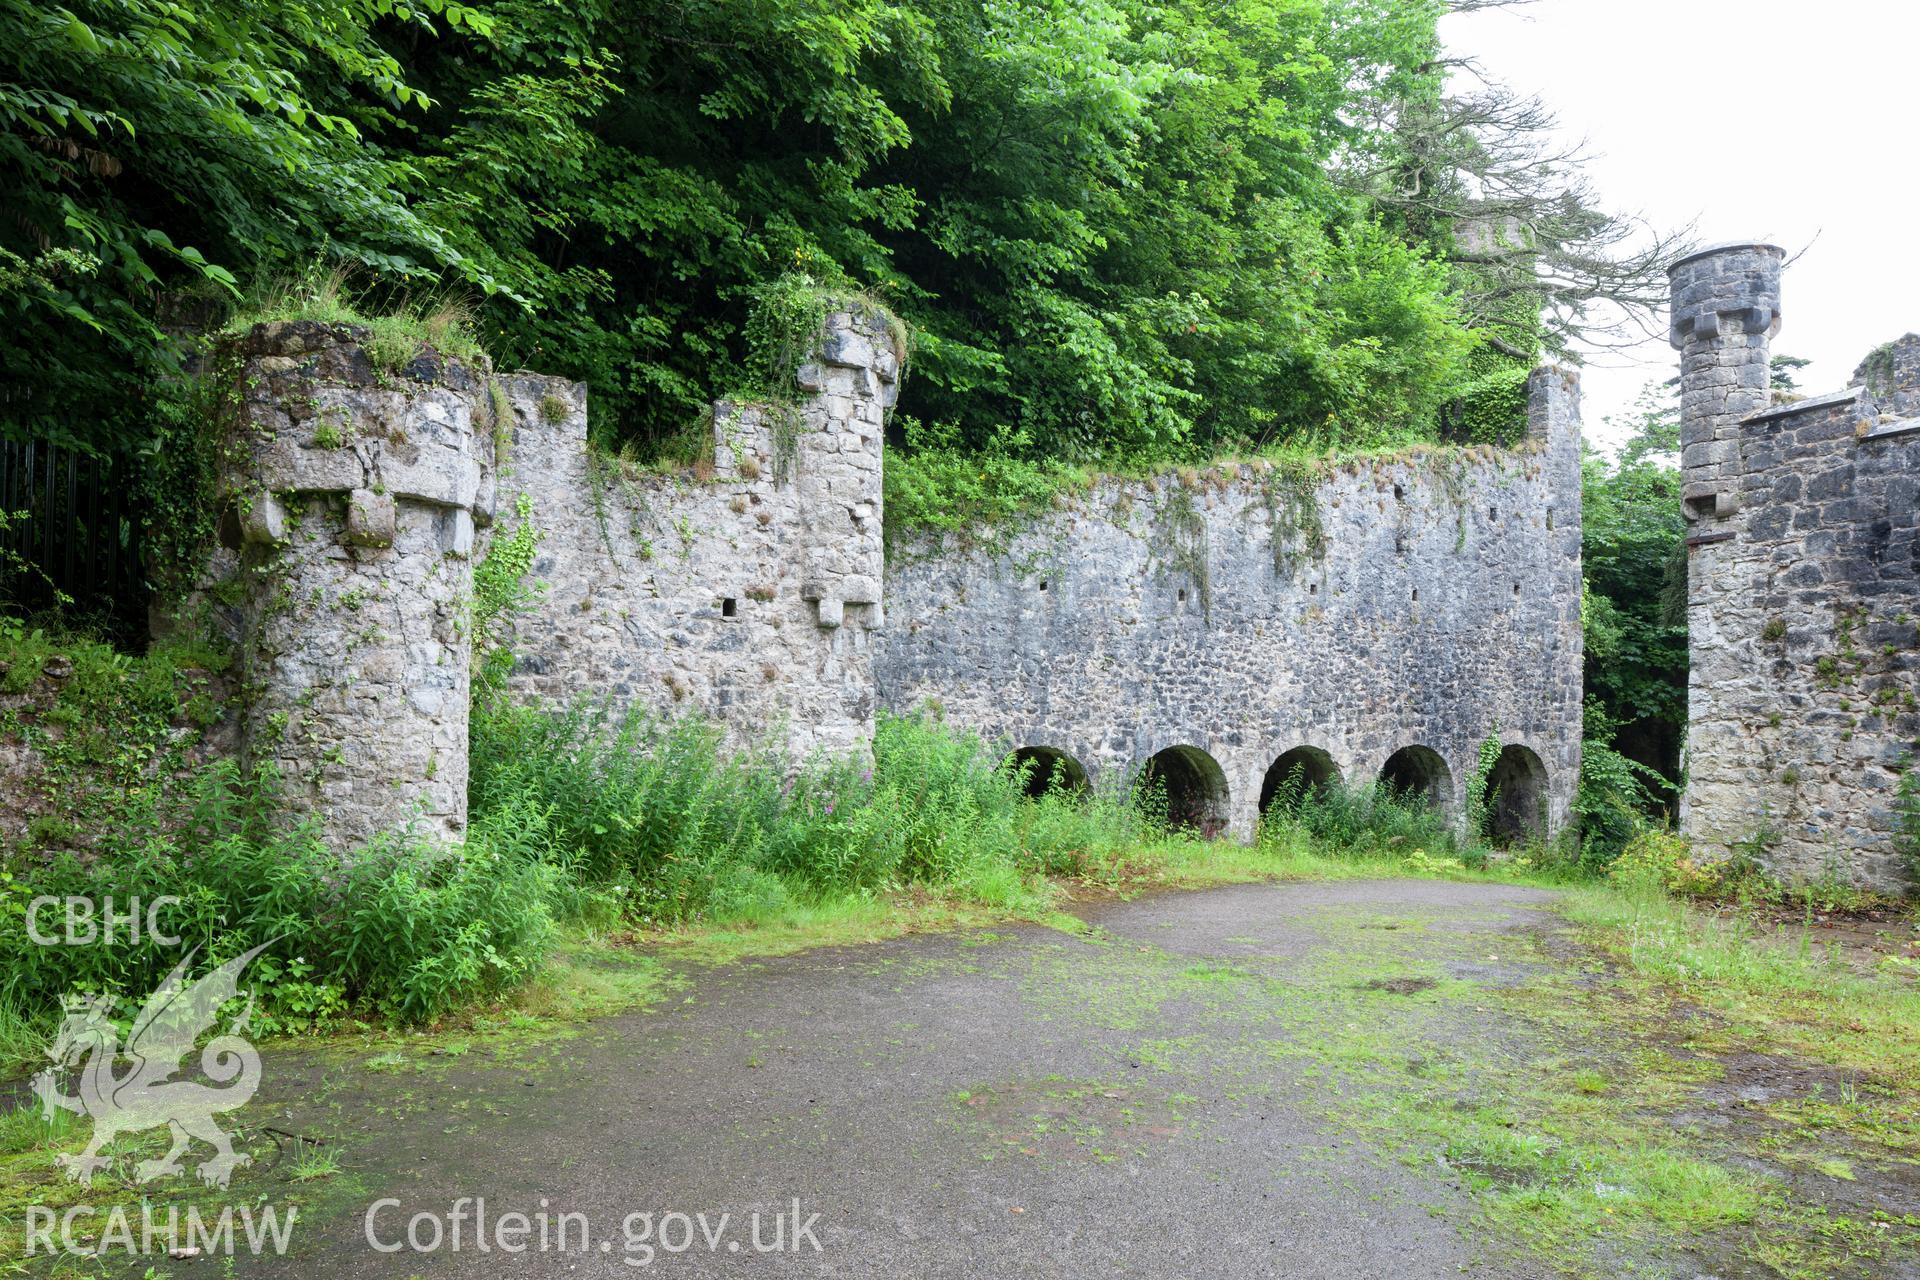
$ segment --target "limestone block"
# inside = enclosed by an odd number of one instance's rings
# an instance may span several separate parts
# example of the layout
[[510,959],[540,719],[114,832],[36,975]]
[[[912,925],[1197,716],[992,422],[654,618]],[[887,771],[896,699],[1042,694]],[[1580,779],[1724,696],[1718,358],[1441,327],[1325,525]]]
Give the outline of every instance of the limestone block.
[[367,548],[387,548],[393,545],[396,527],[396,509],[393,494],[365,489],[351,491],[348,501],[346,540],[349,544]]
[[845,328],[830,328],[820,348],[820,360],[827,365],[864,370],[870,370],[876,358],[874,343],[865,335],[849,327]]
[[287,538],[287,516],[284,506],[274,493],[261,490],[242,502],[240,508],[240,521],[243,540],[248,544],[274,546],[284,543]]
[[454,509],[445,520],[444,554],[459,559],[467,559],[472,556],[476,536],[475,523],[472,515],[465,509]]
[[285,438],[275,438],[256,447],[248,472],[249,479],[281,492],[344,492],[366,485],[366,465],[357,450],[350,446],[331,448],[308,447]]

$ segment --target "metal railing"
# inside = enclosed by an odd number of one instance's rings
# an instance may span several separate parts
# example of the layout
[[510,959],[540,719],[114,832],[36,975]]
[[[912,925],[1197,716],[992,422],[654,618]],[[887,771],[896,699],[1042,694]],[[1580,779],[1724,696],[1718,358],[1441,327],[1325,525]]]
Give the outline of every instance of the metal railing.
[[59,606],[87,615],[111,614],[128,622],[145,613],[147,590],[140,552],[132,468],[126,460],[93,455],[40,440],[0,439],[0,602],[20,612]]

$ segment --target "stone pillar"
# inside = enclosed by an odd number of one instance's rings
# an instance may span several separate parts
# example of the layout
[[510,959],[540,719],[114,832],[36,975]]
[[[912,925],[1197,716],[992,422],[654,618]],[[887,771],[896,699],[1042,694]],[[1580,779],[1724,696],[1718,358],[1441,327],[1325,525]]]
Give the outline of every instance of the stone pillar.
[[1690,522],[1725,520],[1737,509],[1741,420],[1770,404],[1770,339],[1779,329],[1782,249],[1762,243],[1713,247],[1682,258],[1669,267],[1671,307],[1670,342],[1681,354],[1681,408],[1685,511]]
[[360,326],[293,322],[258,326],[231,346],[214,367],[238,375],[240,420],[223,465],[222,541],[232,550],[230,576],[208,592],[232,606],[238,624],[242,759],[277,768],[290,816],[312,816],[341,853],[383,831],[412,823],[433,837],[458,841],[466,831],[472,563],[476,521],[485,524],[492,511],[493,422],[487,372],[424,349],[400,371],[375,368]]

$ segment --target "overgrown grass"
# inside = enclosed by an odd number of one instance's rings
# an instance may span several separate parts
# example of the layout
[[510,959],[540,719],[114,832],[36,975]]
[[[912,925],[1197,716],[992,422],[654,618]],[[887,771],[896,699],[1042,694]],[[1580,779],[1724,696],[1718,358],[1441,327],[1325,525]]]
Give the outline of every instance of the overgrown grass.
[[444,355],[476,362],[485,356],[477,336],[471,304],[457,294],[437,292],[416,296],[362,288],[351,270],[337,266],[325,270],[317,266],[308,273],[271,282],[260,289],[230,317],[221,330],[226,334],[242,333],[256,324],[302,320],[328,324],[354,324],[370,330],[365,345],[369,356],[379,368],[397,372],[413,359],[425,345]]
[[[299,1031],[331,1024],[353,1010],[403,1022],[427,1018],[527,977],[539,967],[554,936],[556,913],[583,909],[587,896],[567,879],[567,863],[537,810],[507,808],[482,816],[464,848],[451,851],[398,832],[344,857],[307,825],[284,831],[273,826],[272,780],[244,775],[228,761],[196,774],[177,794],[149,795],[112,812],[84,858],[69,850],[15,856],[0,887],[0,915],[10,923],[0,934],[0,1046],[22,1047],[40,1037],[61,994],[77,991],[119,994],[128,1015],[182,957],[182,947],[198,948],[197,965],[217,964],[262,943],[274,945],[248,969],[261,997],[253,1024],[263,1031]],[[88,897],[98,909],[174,898],[157,920],[178,947],[146,933],[105,945],[37,945],[24,924],[34,898]]]
[[1428,869],[1483,869],[1494,851],[1481,839],[1465,831],[1420,797],[1398,794],[1381,781],[1352,787],[1337,783],[1309,787],[1298,772],[1280,784],[1261,827],[1262,844],[1303,846],[1316,851],[1364,861],[1387,860],[1431,864]]
[[1637,974],[1747,1027],[1759,1029],[1781,1049],[1897,1079],[1905,1088],[1920,1088],[1920,985],[1896,973],[1869,975],[1856,971],[1835,947],[1815,944],[1811,929],[1767,934],[1745,912],[1720,913],[1674,898],[1656,884],[1628,876],[1602,884],[1569,886],[1563,908],[1571,919],[1588,927],[1594,940],[1626,961]]
[[[555,712],[484,698],[473,711],[470,840],[451,852],[396,833],[343,856],[307,828],[276,828],[271,782],[224,764],[174,774],[140,748],[127,757],[73,757],[74,770],[123,770],[129,784],[94,812],[84,839],[51,839],[47,826],[9,855],[0,906],[17,923],[34,895],[182,899],[166,921],[211,963],[275,939],[251,972],[263,995],[256,1026],[281,1033],[335,1027],[356,1016],[403,1023],[435,1019],[541,974],[568,925],[642,934],[687,956],[714,958],[975,924],[1006,915],[1072,926],[1058,909],[1077,886],[1116,891],[1265,880],[1380,875],[1495,876],[1577,884],[1579,863],[1536,848],[1494,864],[1492,849],[1419,800],[1383,788],[1282,786],[1253,846],[1205,840],[1164,822],[1165,806],[1117,781],[1087,793],[1028,794],[1028,777],[989,743],[923,715],[880,717],[871,757],[791,760],[766,750],[730,750],[716,725],[580,707]],[[61,655],[75,663],[54,710],[71,708],[65,735],[15,724],[63,759],[121,722],[148,725],[157,744],[199,687],[178,674],[192,654],[133,661],[15,628],[6,632],[14,686]],[[55,998],[74,989],[142,997],[179,958],[172,946],[34,947],[19,927],[0,937],[0,1054],[16,1061],[38,1050]],[[1634,924],[1652,976],[1698,952],[1722,964],[1776,964],[1746,936],[1718,938],[1677,906]],[[556,1008],[608,1005],[592,964],[562,964],[535,996]],[[1818,969],[1788,970],[1809,1000],[1833,985]],[[1593,896],[1592,903],[1643,902],[1631,886]],[[1872,1015],[1887,1022],[1917,1011],[1903,1004]]]
[[1031,907],[1043,901],[1040,876],[1081,874],[1148,837],[1150,828],[1126,795],[1109,791],[1082,798],[1059,792],[1028,798],[1021,774],[999,766],[991,749],[975,735],[953,732],[923,717],[880,716],[870,764],[855,758],[791,761],[763,749],[728,753],[717,727],[693,719],[661,722],[639,714],[617,716],[585,705],[563,712],[501,705],[475,715],[471,786],[475,814],[519,804],[548,815],[556,841],[576,854],[575,875],[622,896],[629,919],[644,924],[780,918],[793,904],[914,887],[1001,909]]

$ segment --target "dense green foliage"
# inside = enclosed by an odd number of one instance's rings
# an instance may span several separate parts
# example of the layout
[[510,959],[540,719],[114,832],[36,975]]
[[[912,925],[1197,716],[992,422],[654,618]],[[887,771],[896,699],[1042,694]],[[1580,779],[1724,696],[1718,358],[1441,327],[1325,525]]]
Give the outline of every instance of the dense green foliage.
[[153,439],[145,393],[178,356],[160,329],[319,262],[358,268],[360,286],[383,302],[452,285],[476,296],[482,340],[500,359],[588,380],[600,439],[666,447],[718,392],[748,383],[753,301],[789,273],[877,290],[916,330],[916,368],[900,411],[957,448],[1039,459],[1176,458],[1281,439],[1343,444],[1434,428],[1441,408],[1484,387],[1490,397],[1448,419],[1489,430],[1534,342],[1501,321],[1503,355],[1479,345],[1489,316],[1528,309],[1505,295],[1483,315],[1450,255],[1451,220],[1376,196],[1357,175],[1404,170],[1404,126],[1439,99],[1438,0],[1269,0],[1226,8],[1197,0],[773,0],[753,4],[616,0],[577,7],[518,1],[236,5],[224,0],[79,0],[63,8],[0,4],[0,179],[16,197],[0,236],[0,310],[16,334],[3,371],[18,390],[0,426],[108,446]]
[[1588,588],[1583,613],[1587,660],[1586,690],[1614,726],[1640,727],[1651,748],[1646,761],[1677,777],[1678,734],[1685,721],[1686,632],[1684,622],[1685,561],[1683,546],[1685,523],[1681,513],[1677,417],[1668,401],[1650,396],[1644,399],[1632,434],[1612,460],[1589,450],[1583,461],[1583,563]]
[[1611,460],[1589,449],[1582,463],[1586,722],[1581,785],[1575,804],[1586,842],[1598,861],[1616,856],[1648,817],[1662,817],[1676,792],[1686,716],[1687,639],[1684,614],[1685,560],[1680,474],[1673,462],[1679,446],[1678,416],[1670,395],[1649,387],[1638,405],[1629,438]]
[[662,724],[637,715],[616,718],[583,706],[562,715],[527,707],[499,707],[476,717],[472,796],[476,812],[525,806],[548,814],[559,842],[578,853],[577,871],[593,883],[619,887],[634,918],[655,922],[769,911],[791,897],[931,885],[999,904],[1015,900],[1032,874],[1078,872],[1147,831],[1124,795],[1102,795],[1087,807],[1060,793],[1029,799],[1016,772],[998,766],[984,743],[919,717],[881,717],[871,765],[848,759],[791,762],[763,752],[728,754],[715,727],[692,719]]
[[78,0],[59,6],[8,0],[0,4],[0,185],[7,193],[8,217],[0,222],[0,314],[11,338],[0,350],[6,428],[98,445],[140,443],[148,437],[142,394],[178,357],[162,335],[163,296],[230,293],[249,276],[285,272],[324,254],[386,278],[483,280],[414,198],[427,181],[420,159],[373,140],[413,126],[425,104],[398,52],[436,30],[478,40],[493,28],[489,17],[446,0],[426,0],[410,8],[375,0],[264,0]]
[[1450,862],[1465,867],[1485,867],[1491,850],[1486,840],[1471,827],[1464,830],[1418,795],[1401,794],[1380,780],[1355,787],[1336,782],[1311,787],[1298,771],[1280,784],[1261,823],[1260,836],[1263,845],[1302,839],[1346,857],[1408,859],[1432,869]]
[[281,942],[258,962],[277,993],[260,1014],[267,1027],[296,1028],[356,1006],[397,1018],[420,1018],[525,975],[543,952],[555,908],[578,909],[563,882],[565,862],[551,843],[539,811],[505,810],[482,817],[464,851],[453,856],[399,832],[345,858],[309,828],[282,831],[273,824],[273,779],[243,774],[232,762],[204,763],[199,733],[221,717],[219,656],[165,644],[136,659],[98,642],[0,621],[0,694],[10,695],[0,734],[40,759],[30,783],[10,798],[10,818],[27,820],[0,848],[0,1029],[22,1010],[42,1011],[68,990],[89,989],[143,995],[180,959],[179,949],[152,943],[43,947],[30,939],[24,918],[34,896],[82,895],[119,904],[178,896],[160,923],[204,954],[224,959],[273,938]]
[[110,991],[141,999],[183,957],[180,949],[143,936],[136,944],[41,946],[30,940],[23,918],[33,897],[81,895],[103,904],[179,898],[159,916],[166,929],[211,960],[223,960],[269,940],[275,947],[251,971],[270,991],[258,1019],[266,1029],[299,1030],[337,1018],[352,1007],[402,1021],[420,1020],[525,977],[541,962],[552,933],[562,871],[538,811],[525,810],[483,817],[463,849],[452,853],[397,832],[345,859],[311,828],[277,831],[269,819],[273,780],[244,776],[228,762],[198,774],[160,802],[116,807],[98,827],[96,844],[84,860],[69,850],[20,866],[0,896],[0,1007],[41,1009],[69,990]]

